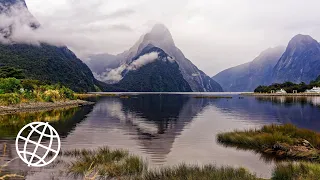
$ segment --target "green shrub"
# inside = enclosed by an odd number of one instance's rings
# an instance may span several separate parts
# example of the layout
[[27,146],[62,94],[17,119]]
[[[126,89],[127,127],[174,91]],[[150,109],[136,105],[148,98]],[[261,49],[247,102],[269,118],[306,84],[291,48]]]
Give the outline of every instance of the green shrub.
[[15,78],[0,78],[0,89],[5,93],[12,93],[16,92],[22,87],[21,85],[21,81]]
[[9,93],[5,94],[0,94],[0,104],[5,105],[17,104],[21,102],[21,98],[20,98],[19,94],[15,93]]
[[31,91],[35,90],[38,86],[44,85],[43,83],[37,80],[23,79],[25,80],[22,80],[21,84],[24,89],[27,90]]
[[[39,81],[26,79],[21,81],[17,79],[13,78],[2,78],[0,81],[0,94],[4,95],[1,99],[2,104],[15,104],[20,102],[37,101],[53,102],[63,100],[69,99],[71,100],[76,99],[73,91],[70,89],[60,85],[61,84],[49,85],[43,85],[43,83]],[[10,94],[17,94],[14,96]]]
[[43,100],[47,102],[54,102],[60,100],[61,98],[60,94],[58,90],[48,90],[44,92],[43,95]]
[[71,89],[64,87],[63,87],[59,89],[60,93],[63,98],[70,99],[72,100],[76,98],[75,97],[74,93]]

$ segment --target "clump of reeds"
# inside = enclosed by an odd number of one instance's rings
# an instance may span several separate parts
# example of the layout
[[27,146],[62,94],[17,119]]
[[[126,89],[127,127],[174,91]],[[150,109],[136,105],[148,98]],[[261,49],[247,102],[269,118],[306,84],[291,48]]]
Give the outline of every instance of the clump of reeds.
[[95,150],[78,150],[68,151],[61,153],[61,156],[76,158],[68,166],[68,173],[77,176],[85,177],[87,179],[94,179],[99,177],[108,178],[127,177],[131,177],[136,176],[142,173],[145,168],[146,170],[146,164],[141,158],[129,154],[128,151],[120,150],[111,150],[106,147]]
[[319,146],[320,148],[320,135],[317,133],[309,130],[303,129],[299,129],[293,125],[287,124],[285,125],[270,125],[264,126],[260,129],[249,130],[243,131],[237,131],[226,133],[222,133],[217,135],[217,141],[222,144],[227,146],[231,146],[243,149],[254,150],[258,152],[264,153],[273,154],[277,157],[286,158],[298,159],[313,160],[320,161]]
[[272,180],[316,180],[320,179],[320,164],[316,163],[310,163],[304,162],[302,163],[284,163],[278,164],[275,168],[273,172]]
[[240,168],[224,167],[219,168],[213,165],[199,166],[189,166],[184,164],[179,166],[167,168],[163,168],[159,170],[157,170],[149,171],[137,179],[148,180],[188,180],[203,179],[226,180],[255,180],[259,179],[255,175],[250,173],[246,170],[244,168]]

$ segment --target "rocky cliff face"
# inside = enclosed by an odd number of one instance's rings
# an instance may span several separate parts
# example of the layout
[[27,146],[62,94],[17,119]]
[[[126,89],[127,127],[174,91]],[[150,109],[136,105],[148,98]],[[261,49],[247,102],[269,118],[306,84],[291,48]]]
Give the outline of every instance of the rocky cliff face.
[[320,44],[310,36],[304,35],[299,34],[290,41],[286,50],[276,65],[273,71],[272,78],[272,82],[283,83],[281,82],[289,81],[297,83],[303,82],[308,83],[313,80],[317,78],[320,74]]

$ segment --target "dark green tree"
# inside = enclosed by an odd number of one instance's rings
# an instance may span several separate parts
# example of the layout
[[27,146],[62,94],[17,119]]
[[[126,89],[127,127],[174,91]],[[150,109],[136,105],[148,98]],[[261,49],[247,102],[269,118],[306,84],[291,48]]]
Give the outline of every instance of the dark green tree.
[[9,78],[24,79],[25,77],[25,76],[22,70],[21,69],[17,69],[13,67],[5,66],[1,66],[0,69],[0,78]]

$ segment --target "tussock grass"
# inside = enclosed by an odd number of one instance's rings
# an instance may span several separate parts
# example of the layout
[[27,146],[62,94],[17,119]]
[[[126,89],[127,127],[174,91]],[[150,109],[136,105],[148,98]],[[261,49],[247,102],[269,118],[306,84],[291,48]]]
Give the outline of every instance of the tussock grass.
[[83,177],[86,179],[93,179],[97,178],[110,179],[120,177],[131,177],[136,176],[142,173],[146,168],[146,164],[141,158],[129,154],[128,151],[120,150],[111,150],[106,147],[104,147],[97,150],[77,150],[62,152],[61,156],[77,158],[67,165],[68,173],[74,176],[79,177]]
[[320,178],[320,164],[303,162],[304,163],[284,163],[278,164],[274,170],[272,180],[319,180]]
[[[71,162],[65,163],[67,174],[76,177],[81,177],[88,180],[103,179],[142,180],[203,180],[264,180],[243,168],[235,168],[226,166],[224,167],[220,167],[213,165],[208,165],[202,166],[182,164],[178,166],[159,168],[161,169],[148,169],[146,164],[139,157],[131,155],[127,151],[121,150],[111,150],[106,147],[104,147],[97,150],[77,150],[65,151],[60,154],[60,157],[71,158]],[[320,179],[320,164],[307,162],[293,163],[279,163],[273,171],[271,180],[316,180]]]
[[159,170],[150,171],[140,177],[135,179],[150,180],[192,180],[199,179],[210,180],[208,179],[217,180],[257,180],[260,179],[243,168],[239,168],[237,169],[229,167],[225,167],[217,168],[216,166],[212,165],[207,165],[202,167],[198,166],[189,166],[184,164],[179,166],[167,168],[163,168]]
[[217,141],[222,144],[226,146],[230,146],[248,150],[254,150],[261,153],[272,154],[279,158],[300,159],[305,160],[320,161],[320,150],[319,152],[320,144],[320,136],[318,133],[305,129],[301,129],[289,124],[284,125],[272,125],[264,126],[260,129],[249,130],[243,131],[237,131],[226,133],[222,133],[217,135]]

